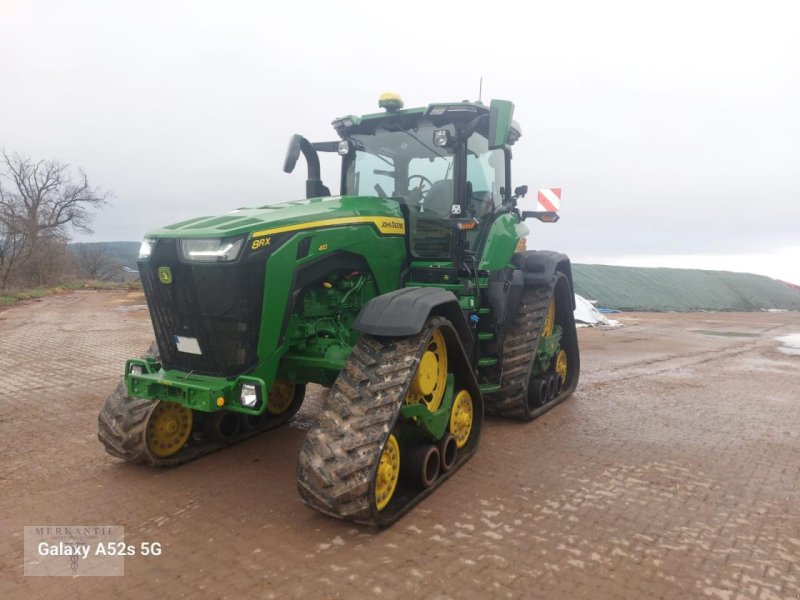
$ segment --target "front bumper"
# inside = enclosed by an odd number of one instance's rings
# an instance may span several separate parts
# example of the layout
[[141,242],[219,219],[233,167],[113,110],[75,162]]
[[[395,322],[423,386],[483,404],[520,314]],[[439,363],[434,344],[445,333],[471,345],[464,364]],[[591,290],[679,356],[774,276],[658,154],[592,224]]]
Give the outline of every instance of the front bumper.
[[[249,376],[240,376],[228,378],[200,375],[172,370],[164,370],[159,362],[153,359],[128,359],[125,368],[125,382],[129,396],[141,398],[174,402],[191,409],[203,412],[215,412],[219,410],[226,410],[251,415],[262,415],[267,407],[268,400],[266,384],[261,378]],[[241,405],[241,388],[244,383],[256,385],[258,400],[255,406],[251,408]],[[142,374],[130,372],[134,365],[142,368]]]

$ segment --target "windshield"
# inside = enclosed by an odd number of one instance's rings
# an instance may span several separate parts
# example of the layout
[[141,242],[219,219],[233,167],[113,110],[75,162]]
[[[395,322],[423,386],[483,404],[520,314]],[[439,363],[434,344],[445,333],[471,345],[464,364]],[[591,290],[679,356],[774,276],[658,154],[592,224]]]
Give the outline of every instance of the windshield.
[[[345,194],[352,195],[391,197],[399,200],[423,213],[432,211],[442,216],[449,216],[453,198],[453,149],[433,146],[433,133],[435,128],[432,123],[422,122],[412,128],[391,130],[379,128],[371,135],[358,134],[351,137],[356,149],[354,160],[350,162],[345,181]],[[448,129],[454,136],[454,129],[451,125]]]
[[397,128],[393,129],[377,128],[374,134],[357,134],[350,136],[356,148],[355,156],[349,162],[345,176],[345,195],[390,197],[408,206],[409,219],[409,242],[413,256],[420,258],[445,258],[450,255],[452,231],[445,220],[450,216],[454,193],[453,178],[453,149],[433,146],[433,133],[435,129],[447,129],[452,137],[456,134],[453,125],[438,127],[424,121],[408,129]]
[[447,129],[451,137],[456,135],[454,125],[434,127],[433,123],[422,121],[407,129],[396,126],[378,127],[373,134],[355,134],[350,137],[356,148],[355,157],[350,160],[345,175],[345,195],[390,197],[408,207],[408,238],[411,252],[416,258],[439,259],[450,257],[452,234],[447,222],[453,203],[453,149],[433,145],[433,133],[435,129]]

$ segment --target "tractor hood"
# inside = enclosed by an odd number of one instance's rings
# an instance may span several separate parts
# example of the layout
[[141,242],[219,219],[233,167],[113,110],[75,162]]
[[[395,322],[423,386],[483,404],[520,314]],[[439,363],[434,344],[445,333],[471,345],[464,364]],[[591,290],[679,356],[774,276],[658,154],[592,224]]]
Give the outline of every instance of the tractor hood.
[[390,229],[394,233],[405,233],[401,209],[396,201],[371,197],[336,196],[306,199],[254,208],[237,209],[220,216],[204,216],[177,223],[149,232],[146,237],[199,238],[222,238],[249,234],[254,237],[329,226],[372,223],[380,230]]

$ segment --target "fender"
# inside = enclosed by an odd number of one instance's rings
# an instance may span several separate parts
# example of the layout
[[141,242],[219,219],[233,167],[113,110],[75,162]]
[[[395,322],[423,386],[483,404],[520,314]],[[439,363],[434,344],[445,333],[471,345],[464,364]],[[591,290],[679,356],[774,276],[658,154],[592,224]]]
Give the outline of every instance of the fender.
[[511,263],[523,272],[524,281],[526,285],[547,285],[551,283],[556,271],[563,273],[569,284],[569,290],[572,296],[571,302],[573,310],[575,309],[574,288],[570,260],[566,254],[544,250],[540,251],[525,251],[514,255]]
[[456,297],[452,292],[434,287],[407,287],[375,297],[365,304],[354,323],[353,328],[360,332],[377,336],[408,336],[418,334],[423,328],[429,316],[434,315],[446,317],[453,325],[468,353],[473,344],[472,333]]

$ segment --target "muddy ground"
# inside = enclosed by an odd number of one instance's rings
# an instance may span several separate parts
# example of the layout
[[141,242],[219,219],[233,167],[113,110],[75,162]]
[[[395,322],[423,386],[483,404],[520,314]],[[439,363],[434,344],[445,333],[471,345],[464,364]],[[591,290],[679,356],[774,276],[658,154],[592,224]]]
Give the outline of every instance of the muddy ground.
[[[779,353],[775,337],[800,332],[800,313],[621,314],[624,328],[615,330],[580,329],[583,373],[575,396],[531,424],[489,418],[478,453],[456,476],[388,531],[376,531],[332,520],[305,508],[295,491],[294,468],[304,431],[319,406],[321,388],[311,389],[306,406],[293,424],[179,468],[160,470],[126,464],[106,454],[96,438],[96,417],[106,395],[114,388],[125,359],[145,350],[153,334],[140,298],[125,292],[86,291],[53,296],[0,312],[0,564],[0,598],[148,597],[451,598],[798,598],[800,592],[800,357]],[[123,577],[23,577],[23,525],[124,525],[126,542],[161,542],[162,556],[125,558]]]

